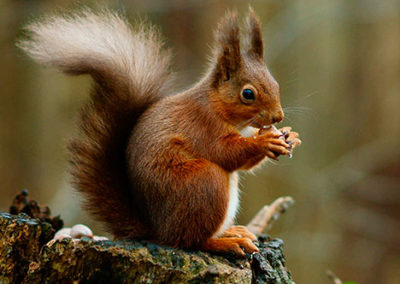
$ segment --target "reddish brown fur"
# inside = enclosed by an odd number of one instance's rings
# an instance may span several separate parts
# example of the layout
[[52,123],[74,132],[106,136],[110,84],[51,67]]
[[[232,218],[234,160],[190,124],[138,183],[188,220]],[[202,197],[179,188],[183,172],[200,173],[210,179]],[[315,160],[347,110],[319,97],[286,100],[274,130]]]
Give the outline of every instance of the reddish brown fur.
[[[93,90],[90,103],[82,112],[82,137],[75,139],[70,146],[72,158],[72,173],[75,185],[87,197],[86,206],[98,219],[102,220],[117,238],[139,238],[151,240],[157,243],[185,248],[200,248],[213,251],[234,251],[239,254],[243,254],[239,246],[250,252],[257,250],[247,236],[239,238],[216,238],[216,234],[226,218],[230,194],[229,188],[230,174],[241,169],[251,169],[272,153],[288,154],[286,143],[270,132],[250,138],[241,137],[239,131],[250,124],[256,128],[283,120],[283,113],[280,105],[279,88],[263,62],[263,46],[260,23],[252,10],[249,11],[248,22],[250,44],[245,51],[241,48],[237,15],[229,12],[219,24],[216,33],[216,45],[214,49],[214,59],[207,75],[194,87],[180,94],[166,97],[163,85],[168,84],[165,76],[162,81],[152,76],[144,85],[127,82],[126,75],[94,60],[97,65],[76,63],[52,63],[67,72],[89,73],[94,77],[96,84]],[[257,97],[254,102],[244,104],[239,96],[246,86],[253,89]],[[147,100],[138,99],[137,94],[147,94]]]
[[260,22],[253,9],[250,6],[249,11],[249,13],[247,18],[247,22],[249,31],[249,35],[250,47],[248,53],[252,55],[256,58],[263,58],[264,54],[264,47],[263,43],[261,26]]
[[126,163],[125,152],[130,130],[143,110],[135,102],[123,97],[121,85],[118,90],[122,92],[114,92],[115,88],[107,88],[101,80],[94,88],[92,94],[92,103],[86,106],[82,111],[82,119],[81,123],[82,137],[76,138],[68,145],[71,153],[71,172],[75,186],[87,197],[85,205],[90,212],[105,223],[115,236],[128,237],[135,235],[140,238],[147,236],[147,229],[138,217],[139,212],[127,202],[132,198],[129,190],[130,182],[126,174]]
[[[258,117],[251,123],[256,126],[273,123],[282,119],[282,112],[279,101],[279,88],[262,61],[260,52],[248,54],[240,51],[239,29],[236,15],[229,13],[218,26],[216,37],[219,44],[216,51],[217,63],[203,80],[193,88],[181,94],[160,100],[149,108],[140,118],[132,132],[128,147],[130,178],[134,181],[133,192],[137,204],[145,214],[151,228],[152,239],[157,242],[180,247],[201,247],[203,244],[205,249],[218,250],[223,246],[223,240],[204,243],[217,231],[224,219],[229,199],[228,173],[241,169],[250,169],[265,158],[269,143],[276,137],[270,134],[257,138],[243,138],[238,132],[238,128],[247,126],[253,118]],[[252,84],[257,91],[257,99],[253,105],[245,105],[240,101],[239,94],[245,84]],[[253,22],[251,35],[258,38],[253,43],[261,41],[260,25],[251,11],[250,16]],[[249,50],[256,50],[263,47],[253,47]]]

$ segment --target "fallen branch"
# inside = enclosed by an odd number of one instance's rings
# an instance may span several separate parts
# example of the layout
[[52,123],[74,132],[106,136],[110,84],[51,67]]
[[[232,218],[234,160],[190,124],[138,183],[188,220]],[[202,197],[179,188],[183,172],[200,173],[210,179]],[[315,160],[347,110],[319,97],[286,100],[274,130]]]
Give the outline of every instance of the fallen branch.
[[289,196],[285,197],[281,197],[275,200],[272,204],[264,206],[249,223],[247,226],[248,230],[254,234],[259,235],[265,230],[269,230],[272,226],[276,220],[278,220],[281,214],[285,212],[288,208],[294,204],[294,199]]
[[334,284],[343,284],[343,283],[339,278],[339,277],[334,274],[331,270],[327,270],[326,273],[329,278],[330,279],[332,280]]

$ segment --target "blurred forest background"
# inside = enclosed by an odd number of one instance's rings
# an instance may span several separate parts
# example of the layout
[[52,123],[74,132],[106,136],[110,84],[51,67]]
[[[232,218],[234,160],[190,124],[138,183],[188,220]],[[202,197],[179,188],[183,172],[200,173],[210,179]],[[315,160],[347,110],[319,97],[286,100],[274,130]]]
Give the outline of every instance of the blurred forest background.
[[[271,163],[253,175],[245,176],[242,183],[242,208],[238,222],[245,224],[265,204],[280,196],[291,195],[298,201],[269,233],[273,236],[283,238],[288,265],[297,283],[329,283],[324,270],[331,269],[343,279],[364,283],[400,283],[400,22],[400,2],[395,0],[260,0],[250,2],[262,20],[267,63],[281,87],[282,104],[286,109],[286,119],[281,125],[290,125],[301,134],[303,144],[295,153],[293,159],[283,158],[278,162]],[[32,198],[49,205],[55,214],[61,214],[67,225],[83,222],[95,228],[98,233],[101,229],[80,209],[79,198],[68,183],[66,141],[77,132],[75,125],[79,109],[87,99],[91,80],[87,77],[69,77],[37,65],[15,48],[15,41],[21,34],[21,27],[39,16],[78,7],[83,4],[91,6],[106,6],[125,11],[131,21],[138,17],[147,17],[162,29],[167,45],[175,51],[175,69],[179,72],[181,89],[194,83],[205,69],[213,28],[228,8],[235,8],[244,17],[249,1],[186,0],[156,1],[83,1],[77,2],[61,0],[0,0],[0,9],[0,210],[5,212],[16,192],[28,187]]]

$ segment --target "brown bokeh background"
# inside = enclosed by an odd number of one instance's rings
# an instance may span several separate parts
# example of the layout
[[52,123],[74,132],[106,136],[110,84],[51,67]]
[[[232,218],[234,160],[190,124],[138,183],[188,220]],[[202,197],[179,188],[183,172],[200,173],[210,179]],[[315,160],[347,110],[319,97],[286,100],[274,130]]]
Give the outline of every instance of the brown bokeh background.
[[[287,263],[297,283],[329,283],[324,270],[331,269],[343,279],[364,283],[399,283],[400,273],[400,4],[398,0],[261,0],[250,2],[263,21],[266,61],[281,87],[282,104],[286,107],[286,119],[281,125],[290,125],[301,134],[303,144],[296,152],[293,159],[283,158],[278,162],[270,163],[254,175],[244,175],[242,186],[242,209],[238,221],[245,224],[265,204],[280,196],[291,195],[298,201],[269,233],[273,236],[284,238]],[[162,29],[167,45],[175,51],[175,68],[179,73],[180,89],[193,84],[205,70],[213,31],[219,17],[230,7],[245,15],[249,1],[186,0],[156,1],[83,1],[77,2],[58,0],[1,0],[0,6],[0,210],[5,212],[16,192],[28,187],[31,197],[45,204],[49,204],[55,214],[61,214],[67,225],[82,222],[94,227],[98,233],[102,229],[79,208],[79,197],[68,184],[66,142],[77,131],[75,124],[79,108],[87,99],[91,79],[87,77],[68,77],[35,64],[15,48],[15,41],[21,34],[21,27],[30,21],[46,14],[87,5],[106,6],[125,11],[131,21],[139,17],[147,17]]]

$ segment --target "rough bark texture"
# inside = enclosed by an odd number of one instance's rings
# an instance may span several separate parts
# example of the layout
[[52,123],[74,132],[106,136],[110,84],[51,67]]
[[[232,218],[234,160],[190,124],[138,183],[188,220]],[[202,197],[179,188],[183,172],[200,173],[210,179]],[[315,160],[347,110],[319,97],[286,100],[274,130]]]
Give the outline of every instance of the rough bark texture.
[[19,283],[23,281],[31,261],[37,259],[40,253],[40,249],[52,238],[55,232],[51,225],[45,222],[41,222],[37,219],[32,219],[27,215],[23,213],[18,216],[0,212],[0,283]]
[[249,260],[240,260],[227,256],[219,256],[197,251],[187,251],[165,247],[142,241],[94,241],[90,239],[84,239],[75,243],[70,239],[49,242],[54,235],[54,231],[48,223],[33,219],[24,214],[14,215],[0,212],[0,283],[129,283],[276,283],[293,283],[290,274],[285,267],[284,257],[281,250],[283,242],[279,239],[270,239],[266,236],[260,237],[260,253],[249,256]]

